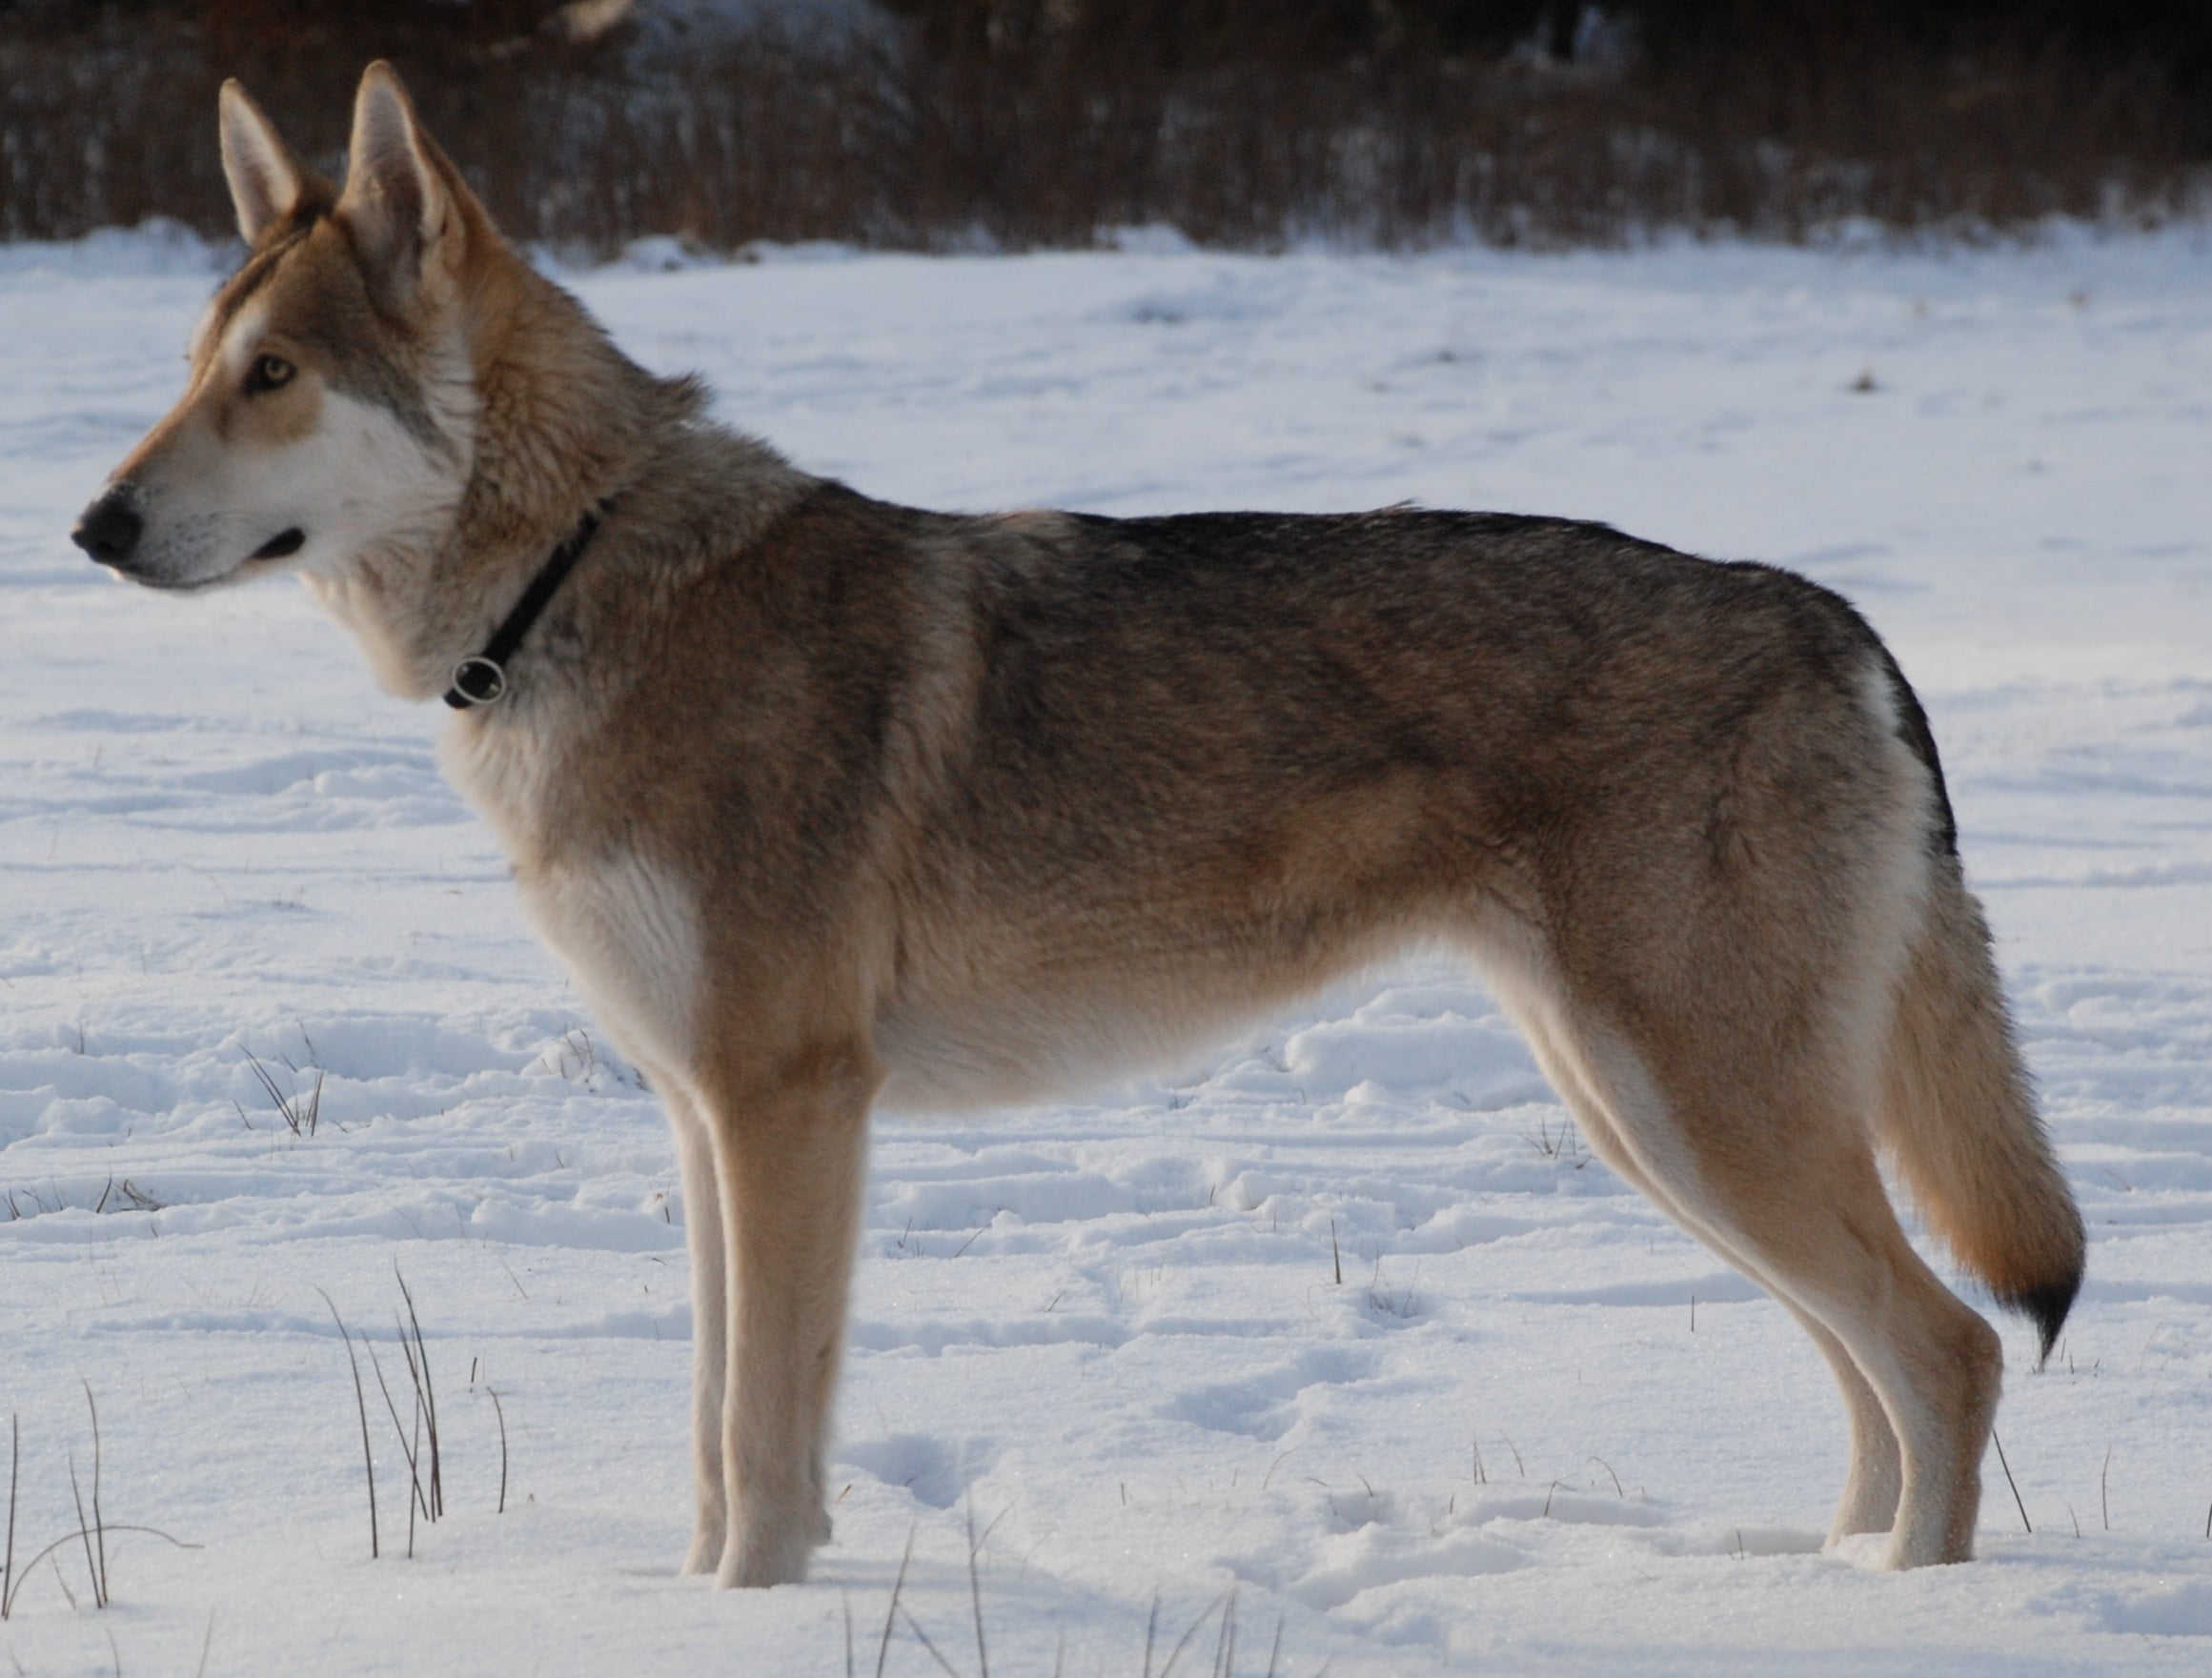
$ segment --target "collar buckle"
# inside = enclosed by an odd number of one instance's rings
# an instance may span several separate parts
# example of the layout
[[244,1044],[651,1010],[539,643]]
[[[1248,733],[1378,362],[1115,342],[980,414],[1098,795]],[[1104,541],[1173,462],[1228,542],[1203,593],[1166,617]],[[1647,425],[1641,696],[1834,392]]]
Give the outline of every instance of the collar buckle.
[[457,709],[492,704],[503,697],[507,690],[507,677],[504,668],[497,661],[481,655],[474,655],[463,659],[455,667],[451,688],[445,697],[448,704]]
[[509,679],[505,664],[583,552],[613,505],[611,497],[587,510],[571,535],[550,555],[538,574],[480,653],[465,657],[455,667],[452,684],[442,697],[447,706],[459,711],[497,702],[508,691]]

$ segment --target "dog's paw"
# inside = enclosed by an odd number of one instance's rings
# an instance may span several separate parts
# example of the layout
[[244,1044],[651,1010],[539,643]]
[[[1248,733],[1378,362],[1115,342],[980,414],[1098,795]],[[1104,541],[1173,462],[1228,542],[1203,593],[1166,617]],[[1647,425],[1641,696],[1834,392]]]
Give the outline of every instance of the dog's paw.
[[718,1586],[723,1588],[762,1588],[804,1582],[812,1545],[795,1531],[768,1538],[741,1541],[735,1539],[724,1548],[716,1576]]

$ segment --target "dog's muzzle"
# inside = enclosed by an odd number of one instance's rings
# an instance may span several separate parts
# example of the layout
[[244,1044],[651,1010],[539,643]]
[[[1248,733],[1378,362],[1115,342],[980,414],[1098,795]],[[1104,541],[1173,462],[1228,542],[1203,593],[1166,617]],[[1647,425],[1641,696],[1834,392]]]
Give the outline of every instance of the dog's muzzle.
[[108,491],[87,508],[71,534],[71,540],[97,562],[127,574],[136,572],[132,561],[144,529],[144,520],[136,509],[129,486],[119,485]]

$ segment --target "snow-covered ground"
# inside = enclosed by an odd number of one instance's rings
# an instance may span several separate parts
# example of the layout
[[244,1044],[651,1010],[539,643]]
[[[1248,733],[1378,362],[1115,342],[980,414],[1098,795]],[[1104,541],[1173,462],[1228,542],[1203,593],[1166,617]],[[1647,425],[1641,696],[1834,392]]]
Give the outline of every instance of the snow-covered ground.
[[[1315,1673],[2202,1673],[2212,1655],[2212,254],[2189,232],[2105,243],[2060,232],[2040,247],[1933,256],[1682,247],[1630,255],[1234,258],[1178,252],[941,260],[880,257],[577,275],[574,285],[641,359],[711,376],[723,416],[875,495],[951,507],[1350,509],[1399,500],[1589,516],[1696,551],[1790,563],[1852,596],[1888,637],[1929,704],[2035,1070],[2093,1236],[2090,1282],[2050,1370],[2013,1321],[2000,1433],[2032,1535],[1992,1455],[1977,1564],[1886,1577],[1817,1549],[1845,1463],[1841,1414],[1812,1348],[1782,1314],[1589,1160],[1522,1049],[1463,974],[1420,961],[1256,1027],[1206,1061],[1058,1106],[880,1124],[834,1466],[838,1535],[806,1587],[735,1595],[672,1577],[688,1531],[682,1210],[662,1122],[518,919],[501,859],[434,767],[441,712],[390,702],[290,582],[182,603],[106,582],[65,541],[75,510],[176,390],[206,257],[140,238],[0,258],[0,1406],[22,1422],[18,1592],[0,1645],[28,1672],[243,1672],[832,1673],[874,1670],[894,1576],[912,1535],[903,1604],[959,1673],[977,1673],[964,1533],[972,1508],[992,1672],[1120,1675],[1163,1670],[1220,1669],[1221,1601],[1234,1595],[1237,1672]],[[354,1383],[326,1295],[407,1392],[392,1322],[402,1273],[417,1305],[439,1404],[447,1519],[406,1539],[404,1463],[369,1374],[384,1557],[372,1563]],[[87,1385],[99,1401],[101,1519],[172,1534],[110,1533],[106,1612],[73,1542],[23,1576],[29,1554],[75,1528],[69,1461],[91,1497]],[[902,1617],[885,1671],[941,1669]]]

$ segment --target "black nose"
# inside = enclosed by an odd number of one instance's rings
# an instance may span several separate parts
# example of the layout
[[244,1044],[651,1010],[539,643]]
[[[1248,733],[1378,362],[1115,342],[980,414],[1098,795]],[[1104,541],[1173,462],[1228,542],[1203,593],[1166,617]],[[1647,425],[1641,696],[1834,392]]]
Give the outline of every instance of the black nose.
[[143,521],[125,492],[119,489],[109,492],[87,508],[71,536],[72,541],[99,563],[125,569],[143,531]]

